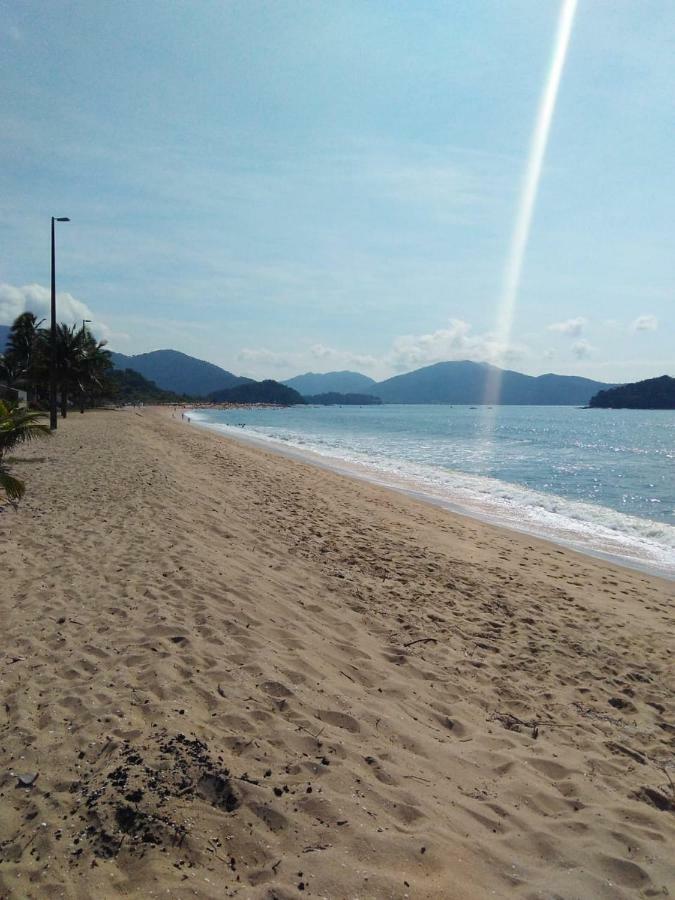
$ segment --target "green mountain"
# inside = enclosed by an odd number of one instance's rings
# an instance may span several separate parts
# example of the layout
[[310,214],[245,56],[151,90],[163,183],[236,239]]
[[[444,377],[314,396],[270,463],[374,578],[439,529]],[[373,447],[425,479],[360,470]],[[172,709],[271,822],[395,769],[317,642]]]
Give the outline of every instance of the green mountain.
[[303,397],[296,390],[272,380],[265,380],[260,382],[249,381],[245,384],[241,384],[232,388],[213,392],[209,395],[209,399],[215,402],[223,402],[251,404],[273,404],[285,406],[305,403]]
[[[432,365],[388,379],[373,386],[372,391],[386,403],[453,404],[482,404],[486,401],[511,405],[586,405],[597,390],[614,386],[580,377],[549,374],[536,377],[508,370],[501,370],[488,364],[468,361],[453,361]],[[491,389],[501,373],[501,380],[498,397],[491,397]]]
[[118,403],[179,403],[185,399],[172,392],[161,389],[153,382],[143,377],[140,373],[128,368],[126,369],[112,369],[106,376],[106,387],[105,394]]
[[[378,383],[359,373],[346,371],[321,374],[309,373],[289,379],[281,384],[303,396],[314,397],[325,394],[365,394],[378,397],[385,403],[446,404],[482,404],[486,402],[525,405],[586,405],[599,390],[616,386],[580,377],[549,374],[535,377],[508,370],[501,370],[487,364],[468,361],[453,361],[436,364],[390,378]],[[259,384],[251,379],[237,376],[217,366],[173,350],[161,350],[130,357],[112,353],[113,364],[118,368],[130,368],[152,381],[160,388],[197,398],[212,397],[214,393],[248,384]],[[501,382],[498,399],[490,395],[489,390],[501,372]]]
[[606,390],[601,390],[590,399],[589,406],[593,408],[675,410],[675,378],[664,375],[660,377],[620,386]]
[[111,353],[113,365],[119,369],[129,368],[139,373],[163,389],[197,398],[202,398],[219,389],[224,389],[251,382],[251,379],[240,377],[211,363],[197,359],[175,350],[165,349],[132,356],[128,356],[115,352]]
[[321,374],[315,373],[306,373],[286,380],[282,383],[296,390],[304,396],[328,393],[372,393],[371,388],[376,384],[373,379],[356,372],[346,371],[339,371]]

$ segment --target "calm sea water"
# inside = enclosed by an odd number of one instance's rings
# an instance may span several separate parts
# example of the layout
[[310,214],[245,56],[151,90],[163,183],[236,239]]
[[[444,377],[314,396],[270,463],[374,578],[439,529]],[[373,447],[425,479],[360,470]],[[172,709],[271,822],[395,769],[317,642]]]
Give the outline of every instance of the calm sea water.
[[424,495],[434,502],[584,550],[616,557],[626,563],[675,578],[675,413],[667,411],[590,410],[567,407],[526,407],[408,406],[389,405],[376,407],[314,407],[275,409],[195,410],[191,416],[199,423],[236,436],[270,443],[312,456],[329,466]]

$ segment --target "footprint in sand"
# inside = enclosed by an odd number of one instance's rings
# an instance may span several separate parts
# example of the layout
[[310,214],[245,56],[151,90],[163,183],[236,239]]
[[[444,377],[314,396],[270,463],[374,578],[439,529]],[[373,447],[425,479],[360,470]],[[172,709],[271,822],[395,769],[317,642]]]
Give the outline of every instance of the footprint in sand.
[[399,783],[397,779],[390,775],[380,764],[377,759],[371,756],[364,757],[365,761],[371,768],[371,770],[375,776],[381,783],[389,785],[396,785]]
[[632,861],[615,857],[600,853],[598,857],[601,865],[613,881],[627,888],[643,888],[651,883],[651,879],[645,870],[640,866]]
[[257,817],[263,821],[272,832],[278,832],[282,831],[288,827],[288,819],[282,814],[268,806],[256,803],[250,803],[249,808]]
[[529,764],[553,781],[560,781],[568,777],[573,771],[552,760],[535,758],[529,758]]
[[399,821],[405,825],[410,825],[420,819],[425,817],[424,815],[418,807],[403,803],[393,804],[392,813]]
[[316,714],[320,720],[327,723],[344,729],[352,733],[358,733],[360,730],[360,726],[357,720],[350,715],[336,711],[321,710]]
[[437,716],[439,723],[451,733],[455,737],[459,739],[465,738],[470,732],[466,725],[458,719],[445,715]]
[[293,692],[282,683],[274,681],[268,681],[261,684],[260,687],[264,692],[271,696],[278,698],[288,698],[293,696]]

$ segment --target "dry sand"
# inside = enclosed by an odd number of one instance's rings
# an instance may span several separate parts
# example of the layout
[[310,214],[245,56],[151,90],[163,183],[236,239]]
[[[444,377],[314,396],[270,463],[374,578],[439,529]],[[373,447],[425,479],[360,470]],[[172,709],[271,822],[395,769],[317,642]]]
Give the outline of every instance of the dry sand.
[[[675,892],[673,780],[672,584],[435,509],[412,499],[206,433],[148,409],[71,416],[53,439],[21,452],[29,492],[18,513],[1,511],[0,897],[69,897],[592,898],[653,897]],[[17,786],[17,776],[38,774],[32,787]]]

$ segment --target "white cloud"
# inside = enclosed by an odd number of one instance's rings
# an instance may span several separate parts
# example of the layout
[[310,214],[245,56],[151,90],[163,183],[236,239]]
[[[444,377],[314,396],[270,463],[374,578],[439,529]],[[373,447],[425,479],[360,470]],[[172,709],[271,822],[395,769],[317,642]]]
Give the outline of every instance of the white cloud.
[[237,358],[244,363],[250,364],[252,372],[260,377],[271,369],[276,370],[280,377],[288,377],[303,372],[354,369],[377,378],[385,378],[393,373],[408,371],[439,362],[468,359],[493,363],[501,365],[514,361],[527,353],[527,348],[503,345],[490,334],[472,334],[470,325],[465,321],[453,319],[446,328],[427,334],[400,336],[393,341],[390,349],[379,356],[360,354],[334,348],[320,343],[296,352],[273,351],[265,348],[245,348],[238,353]]
[[242,362],[251,364],[257,367],[262,366],[268,368],[274,368],[287,369],[293,365],[293,354],[280,353],[263,348],[258,349],[248,348],[243,348],[237,355],[237,359]]
[[[51,305],[51,293],[50,289],[36,283],[22,286],[16,286],[0,282],[0,323],[11,324],[16,317],[26,311],[31,311],[40,319],[49,320]],[[57,321],[69,324],[81,325],[83,318],[91,321],[91,327],[98,337],[108,338],[112,335],[107,325],[96,318],[90,306],[66,292],[56,292]]]
[[266,348],[243,348],[237,355],[237,359],[243,363],[250,365],[251,371],[262,377],[271,369],[278,370],[280,377],[287,377],[311,370],[321,370],[358,369],[367,372],[377,370],[379,361],[376,357],[337,349],[318,343],[308,348],[294,352],[273,351]]
[[646,314],[638,317],[632,322],[630,328],[632,332],[647,331],[655,331],[658,327],[658,319],[653,314]]
[[357,366],[370,369],[378,364],[378,360],[374,356],[363,354],[359,354],[348,351],[337,350],[319,343],[314,345],[309,349],[313,359],[325,361],[333,366]]
[[443,361],[469,359],[476,361],[491,362],[497,364],[515,360],[523,356],[526,348],[506,345],[498,341],[490,334],[471,334],[471,326],[463,320],[452,319],[447,328],[438,330],[432,333],[419,335],[405,335],[395,339],[391,352],[386,360],[395,371],[404,371]]
[[595,348],[585,339],[581,339],[572,345],[572,350],[577,359],[586,359],[590,357]]
[[554,332],[561,333],[571,337],[577,337],[581,335],[587,323],[587,319],[583,317],[577,317],[549,325],[547,330]]
[[0,283],[0,322],[10,324],[20,314],[24,311],[25,307],[24,299],[20,289],[8,284]]

